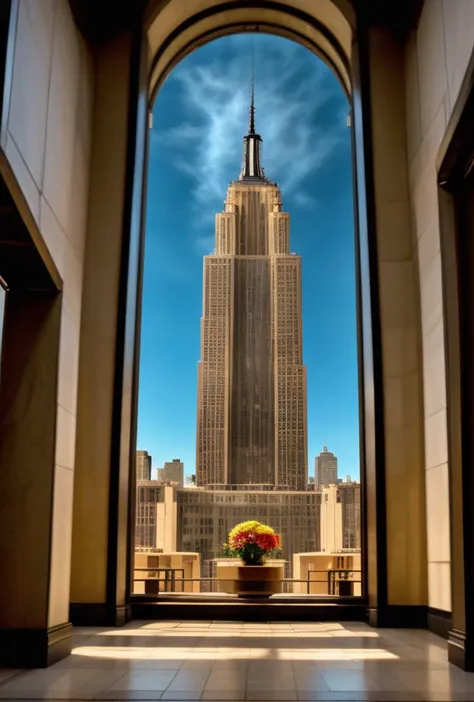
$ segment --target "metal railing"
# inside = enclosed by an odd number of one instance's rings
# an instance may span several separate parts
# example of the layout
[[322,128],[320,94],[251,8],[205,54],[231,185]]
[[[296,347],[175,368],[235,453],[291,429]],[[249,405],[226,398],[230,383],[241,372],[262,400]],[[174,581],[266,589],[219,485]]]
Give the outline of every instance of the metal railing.
[[[309,571],[307,579],[285,578],[281,579],[283,595],[314,595],[319,596],[342,597],[360,596],[361,593],[354,592],[357,585],[361,587],[361,570],[349,569],[322,569]],[[220,590],[219,586],[225,578],[209,577],[190,578],[184,576],[184,568],[146,567],[134,568],[134,583],[142,582],[147,583],[153,583],[153,587],[149,589],[148,595],[173,594],[218,594],[225,595],[224,591]],[[198,593],[193,589],[185,590],[185,583],[199,583]],[[136,577],[141,571],[148,574],[157,572],[158,576]],[[313,577],[318,574],[324,574],[321,578]],[[165,575],[160,577],[161,572]]]

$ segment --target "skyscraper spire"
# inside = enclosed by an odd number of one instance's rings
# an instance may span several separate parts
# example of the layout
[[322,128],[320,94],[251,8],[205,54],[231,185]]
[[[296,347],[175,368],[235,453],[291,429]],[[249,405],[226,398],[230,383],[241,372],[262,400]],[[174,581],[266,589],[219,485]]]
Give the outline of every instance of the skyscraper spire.
[[255,134],[255,102],[254,97],[255,99],[254,88],[254,74],[252,70],[251,85],[251,99],[249,113],[249,135]]
[[262,140],[259,134],[255,133],[255,99],[254,74],[252,70],[251,85],[251,95],[249,113],[249,123],[248,134],[243,138],[244,142],[244,154],[243,163],[239,179],[242,180],[250,178],[254,178],[262,180],[266,180],[263,170],[260,163],[260,156]]

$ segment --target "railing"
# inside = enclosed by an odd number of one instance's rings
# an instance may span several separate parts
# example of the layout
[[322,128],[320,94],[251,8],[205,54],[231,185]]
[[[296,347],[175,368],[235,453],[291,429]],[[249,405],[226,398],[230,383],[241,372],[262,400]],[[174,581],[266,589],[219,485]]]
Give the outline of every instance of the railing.
[[[286,578],[282,579],[282,595],[308,595],[338,597],[344,597],[359,596],[361,588],[361,570],[348,569],[310,570],[306,579]],[[222,580],[216,577],[204,577],[194,578],[184,577],[184,568],[144,567],[134,569],[134,583],[145,582],[145,594],[155,595],[166,594],[226,594],[218,588]],[[137,577],[137,573],[157,573],[159,576]],[[197,593],[192,586],[195,582],[200,584]],[[186,582],[191,584],[191,590],[184,589]],[[313,577],[318,574],[324,574],[321,578]],[[146,583],[150,583],[151,587],[147,588]],[[164,576],[160,577],[161,572]]]

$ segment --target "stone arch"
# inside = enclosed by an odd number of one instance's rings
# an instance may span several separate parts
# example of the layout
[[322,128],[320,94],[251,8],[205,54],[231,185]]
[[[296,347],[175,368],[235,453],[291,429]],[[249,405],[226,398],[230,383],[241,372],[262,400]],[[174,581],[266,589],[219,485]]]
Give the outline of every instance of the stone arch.
[[[103,515],[103,552],[90,564],[90,529],[87,519],[92,497],[85,491],[75,502],[73,557],[73,609],[75,622],[87,623],[92,615],[87,603],[94,602],[106,622],[120,622],[129,617],[134,497],[136,428],[141,280],[143,260],[143,220],[147,143],[147,112],[159,86],[174,65],[199,45],[232,32],[264,30],[299,41],[332,65],[351,99],[356,218],[357,296],[360,324],[359,330],[361,447],[364,482],[365,600],[372,624],[397,620],[399,606],[419,613],[426,600],[423,451],[419,388],[420,353],[414,348],[412,369],[400,368],[390,351],[393,335],[416,339],[418,299],[411,256],[406,260],[410,237],[408,193],[405,157],[405,120],[403,113],[403,51],[388,23],[367,13],[367,5],[346,0],[241,0],[152,0],[141,2],[145,14],[101,50],[99,73],[103,80],[97,93],[103,98],[98,113],[106,125],[120,118],[125,189],[112,201],[117,213],[116,231],[108,243],[120,262],[110,276],[119,293],[115,308],[120,328],[111,330],[116,342],[115,350],[107,346],[107,354],[115,369],[113,406],[105,412],[110,438],[103,431],[100,438],[107,460],[100,463],[89,445],[89,434],[99,422],[84,412],[77,428],[84,484],[101,469],[104,474],[104,488],[97,511]],[[88,219],[101,229],[101,238],[92,238],[88,254],[92,261],[103,240],[103,202],[97,196]],[[97,160],[101,165],[117,155],[118,138],[114,142],[98,139]],[[412,415],[401,413],[411,427],[398,426],[392,409],[401,399],[413,409]],[[95,191],[104,193],[114,174],[106,168],[97,180]],[[101,576],[100,585],[86,592],[94,567]],[[399,546],[402,532],[406,545],[397,550],[398,563],[387,553],[392,544]],[[398,497],[401,485],[414,496],[411,503]],[[92,301],[83,316],[95,322],[96,313]],[[394,235],[393,196],[401,228]],[[94,367],[92,355],[83,354],[84,368]],[[84,578],[85,561],[91,574]],[[409,553],[416,552],[415,566]]]
[[149,52],[149,100],[153,102],[161,84],[173,67],[184,57],[200,46],[222,36],[245,32],[260,32],[273,34],[293,40],[303,45],[317,55],[331,67],[340,81],[347,96],[351,95],[351,54],[355,19],[352,7],[346,0],[321,0],[315,9],[310,0],[295,0],[285,2],[253,0],[243,2],[202,0],[182,3],[177,0],[149,2],[145,23]]

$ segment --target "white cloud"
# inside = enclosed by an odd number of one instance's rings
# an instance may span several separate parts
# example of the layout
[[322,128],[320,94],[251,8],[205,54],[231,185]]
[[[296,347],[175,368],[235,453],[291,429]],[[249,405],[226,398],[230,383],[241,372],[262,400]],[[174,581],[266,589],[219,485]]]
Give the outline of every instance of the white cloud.
[[314,209],[317,205],[317,200],[313,197],[303,190],[298,190],[292,197],[292,201],[297,205],[304,208],[309,209]]
[[[321,61],[290,41],[277,40],[273,37],[259,36],[254,40],[248,35],[238,35],[226,40],[232,46],[225,59],[217,59],[215,53],[209,60],[210,52],[196,53],[192,62],[187,59],[174,70],[169,80],[177,81],[185,115],[176,126],[166,131],[157,131],[154,136],[161,145],[174,150],[174,165],[192,178],[194,202],[196,206],[196,224],[209,226],[212,233],[214,213],[221,208],[229,180],[238,177],[242,155],[242,137],[247,131],[250,84],[250,59],[253,40],[256,48],[256,128],[263,138],[263,163],[267,177],[279,184],[284,195],[291,195],[304,207],[314,207],[313,197],[303,190],[305,178],[316,171],[330,156],[340,141],[346,122],[337,118],[330,128],[318,126],[316,116],[335,92],[335,81],[328,80],[328,70]],[[210,237],[203,237],[203,245],[208,243]]]

